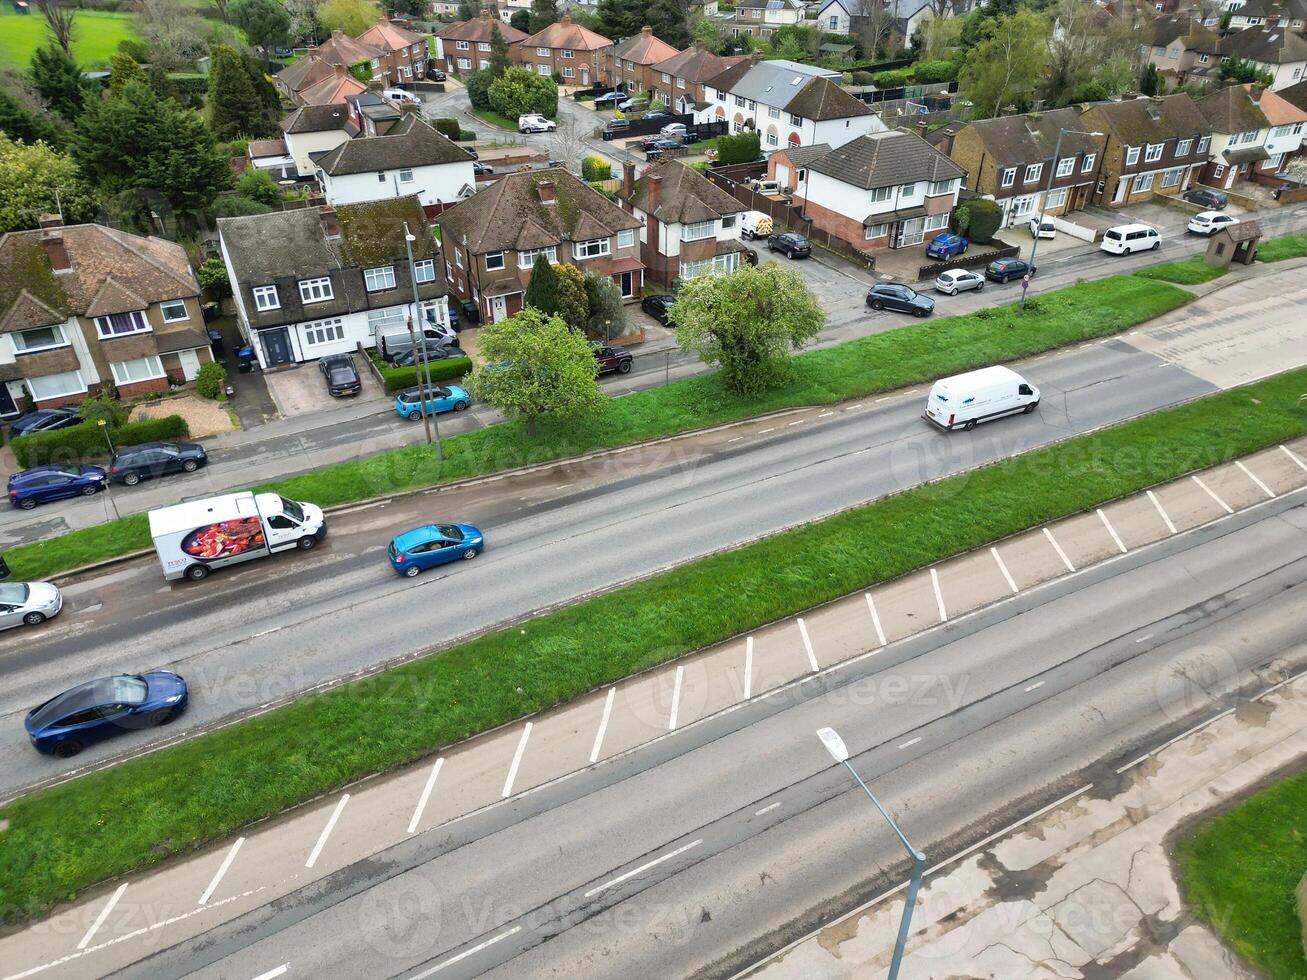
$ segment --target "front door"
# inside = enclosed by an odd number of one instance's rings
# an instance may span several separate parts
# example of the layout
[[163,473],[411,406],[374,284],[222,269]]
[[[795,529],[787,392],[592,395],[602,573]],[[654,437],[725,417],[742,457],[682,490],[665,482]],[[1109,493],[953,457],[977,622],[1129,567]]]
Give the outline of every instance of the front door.
[[588,68],[582,68],[580,77],[582,86],[588,86],[590,77]]
[[0,418],[4,418],[18,414],[18,410],[6,383],[0,382]]
[[632,272],[622,272],[620,275],[620,293],[623,298],[631,298],[634,294],[634,277]]
[[200,369],[200,361],[196,350],[183,350],[179,352],[179,358],[185,382],[195,381]]
[[506,298],[503,296],[496,296],[492,298],[492,322],[499,322],[506,318]]
[[272,329],[260,331],[259,335],[263,346],[265,360],[268,367],[273,367],[293,362],[287,330],[284,326]]

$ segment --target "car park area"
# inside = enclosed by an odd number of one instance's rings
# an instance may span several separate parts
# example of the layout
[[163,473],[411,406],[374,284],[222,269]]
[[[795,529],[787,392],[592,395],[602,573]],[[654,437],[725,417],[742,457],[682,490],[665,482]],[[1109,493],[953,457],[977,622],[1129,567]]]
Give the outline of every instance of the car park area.
[[328,385],[316,361],[300,364],[292,368],[263,372],[264,379],[280,414],[287,417],[332,410],[347,402],[376,400],[380,412],[388,399],[377,380],[362,361],[362,355],[355,353],[353,357],[361,383],[361,390],[358,395],[345,398],[333,397],[328,390]]

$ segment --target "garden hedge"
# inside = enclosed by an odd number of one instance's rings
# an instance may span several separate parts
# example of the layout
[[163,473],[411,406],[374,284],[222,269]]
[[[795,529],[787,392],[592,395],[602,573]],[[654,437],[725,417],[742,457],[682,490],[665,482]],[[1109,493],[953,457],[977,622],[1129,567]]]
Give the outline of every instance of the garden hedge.
[[[110,455],[104,432],[95,421],[87,421],[68,428],[19,437],[13,440],[12,449],[20,465],[24,468],[51,463],[65,464],[78,463],[90,459],[105,459]],[[189,437],[189,429],[186,420],[176,414],[155,419],[144,419],[108,429],[115,448],[147,442]]]
[[[394,392],[414,387],[418,384],[416,367],[394,367],[378,359],[377,364],[385,383],[387,392]],[[443,358],[430,363],[430,379],[435,382],[458,378],[471,372],[473,366],[469,358]]]

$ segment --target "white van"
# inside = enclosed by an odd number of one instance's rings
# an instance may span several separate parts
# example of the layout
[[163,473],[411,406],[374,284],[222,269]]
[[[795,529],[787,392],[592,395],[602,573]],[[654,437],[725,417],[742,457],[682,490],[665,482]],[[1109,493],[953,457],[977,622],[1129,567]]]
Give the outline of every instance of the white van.
[[1157,250],[1160,246],[1160,237],[1153,227],[1141,224],[1133,224],[1113,227],[1104,233],[1100,246],[1101,250],[1114,254],[1125,255],[1147,250]]
[[741,215],[741,234],[744,239],[749,240],[768,237],[773,232],[773,220],[767,215],[754,209]]
[[1041,392],[1013,371],[1003,366],[994,366],[939,380],[932,386],[923,418],[947,431],[957,428],[971,430],[980,422],[1017,413],[1030,413],[1038,407]]

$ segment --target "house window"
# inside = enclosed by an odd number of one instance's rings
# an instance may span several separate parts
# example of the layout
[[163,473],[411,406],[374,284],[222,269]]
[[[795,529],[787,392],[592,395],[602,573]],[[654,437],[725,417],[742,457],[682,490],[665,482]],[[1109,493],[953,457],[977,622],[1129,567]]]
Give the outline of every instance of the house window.
[[62,325],[50,326],[19,331],[11,334],[15,348],[18,353],[29,353],[58,347],[67,346],[68,342],[65,336]]
[[766,141],[769,146],[778,146],[779,142],[777,134],[769,132],[766,136]]
[[480,51],[487,52],[491,51],[491,45],[486,42],[478,42],[478,50]]
[[611,243],[609,238],[603,238],[574,243],[573,250],[575,257],[579,259],[588,259],[611,254]]
[[562,71],[563,77],[570,78],[574,77],[575,71],[572,66],[563,66]]
[[828,19],[828,23],[827,28],[829,33],[841,33],[839,30],[839,20],[838,16],[830,16]]
[[909,197],[915,194],[915,182],[911,183],[907,183],[901,186],[900,191],[900,197]]
[[27,377],[24,381],[34,400],[38,402],[48,399],[83,393],[87,390],[79,371],[70,371],[41,377]]
[[101,339],[105,339],[148,332],[151,330],[143,312],[139,311],[130,312],[95,318],[95,322],[98,335]]
[[454,250],[455,263],[461,270],[464,266],[462,250],[456,247]]
[[1177,168],[1163,172],[1161,183],[1161,188],[1174,188],[1180,184],[1183,172],[1183,168]]
[[791,113],[789,116],[789,121],[790,125],[798,126],[802,125],[803,119],[801,116]]
[[947,226],[948,222],[948,213],[939,213],[926,216],[924,226],[926,231],[938,230]]
[[880,223],[871,225],[864,226],[864,236],[865,240],[871,240],[884,237],[886,236],[888,227],[886,223]]
[[317,346],[342,341],[344,337],[343,319],[339,318],[333,318],[302,324],[305,346]]
[[334,298],[331,281],[328,277],[299,281],[299,290],[302,302],[308,304],[330,300]]
[[456,50],[470,50],[470,42],[464,40],[456,41]]
[[781,115],[781,110],[777,107],[768,106],[768,117],[774,119],[779,119]]
[[540,64],[537,68],[538,75],[547,77],[551,74],[549,66],[546,64]]
[[634,245],[634,230],[630,229],[618,230],[617,237],[617,244],[618,248],[629,247]]
[[572,59],[576,56],[574,50],[570,49],[561,49],[561,57],[564,59]]
[[435,278],[435,271],[434,260],[427,259],[415,262],[414,268],[415,272],[416,282],[420,284],[432,282]]
[[1224,177],[1226,166],[1222,164],[1215,164],[1213,171],[1213,178],[1218,180]]
[[274,310],[280,307],[279,298],[276,286],[270,285],[254,287],[252,291],[257,311],[265,311]]
[[395,279],[394,266],[389,266],[364,270],[366,291],[372,292],[395,288]]
[[495,271],[505,269],[505,259],[503,251],[486,253],[485,258],[485,268],[489,271]]
[[1073,171],[1075,162],[1074,158],[1065,158],[1058,161],[1055,176],[1059,178],[1069,176]]
[[953,180],[945,180],[943,181],[934,181],[929,183],[927,193],[928,196],[939,196],[951,193],[953,189]]
[[1176,156],[1187,156],[1190,152],[1192,148],[1193,142],[1192,138],[1181,140],[1177,143],[1176,152]]
[[891,198],[893,191],[893,187],[879,187],[870,189],[868,198],[871,203],[887,202]]
[[746,100],[741,96],[734,96],[734,102],[735,106],[740,108],[744,108],[746,104]]
[[1016,175],[1016,168],[1007,168],[1002,172],[1001,185],[1003,187],[1010,187],[1014,184]]
[[1199,64],[1207,64],[1209,61],[1209,55],[1205,53],[1200,53],[1198,57]]
[[1096,154],[1091,153],[1084,156],[1081,169],[1081,173],[1087,173],[1092,170],[1096,159]]
[[1140,174],[1135,177],[1132,187],[1132,193],[1138,193],[1151,190],[1154,176],[1151,172],[1146,174]]
[[1145,155],[1145,163],[1157,162],[1162,157],[1163,148],[1163,144],[1148,144]]
[[689,279],[704,275],[728,273],[738,267],[739,253],[732,252],[726,254],[711,257],[701,260],[680,263],[680,278]]
[[399,171],[399,181],[402,183],[412,182],[414,179],[413,170],[410,168],[401,168]]
[[756,103],[752,100],[747,100],[747,107],[750,112],[756,110]]
[[547,248],[524,251],[519,253],[519,268],[526,269],[530,269],[538,256],[544,255],[551,265],[557,263],[557,248],[552,246]]
[[715,235],[715,223],[712,219],[711,220],[692,223],[688,223],[683,226],[681,237],[681,241],[695,241],[710,238]]
[[184,300],[162,301],[160,308],[164,323],[171,323],[185,320],[189,317]]
[[405,307],[397,306],[379,310],[368,310],[367,317],[369,335],[375,337],[392,333],[396,329],[403,329],[406,324]]
[[676,79],[676,87],[680,89],[684,89],[686,87],[684,78],[678,77]]
[[661,73],[661,78],[662,82],[666,83],[670,83],[672,77],[667,73]]
[[1210,137],[1204,136],[1199,139],[1197,150],[1198,154],[1206,154],[1210,143]]
[[1067,197],[1067,188],[1064,187],[1055,189],[1048,194],[1045,205],[1046,209],[1051,209],[1058,208],[1064,205]]
[[1039,164],[1028,165],[1025,169],[1024,178],[1024,182],[1030,182],[1038,180],[1042,172],[1043,163]]
[[[466,58],[460,58],[458,61],[458,66],[460,70],[471,70],[471,60]],[[529,70],[530,65],[526,66]]]
[[543,47],[537,47],[535,50],[536,55],[539,57],[548,57],[550,53],[550,49]]
[[[721,218],[721,228],[726,229],[734,228],[736,225],[736,215],[726,215]],[[803,171],[799,171],[800,179],[802,178]]]
[[384,172],[377,172],[376,176],[379,183],[386,183],[386,177]]
[[142,358],[112,363],[110,365],[115,384],[119,386],[162,378],[166,376],[158,356],[153,355]]
[[1131,146],[1126,148],[1126,165],[1129,166],[1136,164],[1138,162],[1140,153],[1140,148]]

